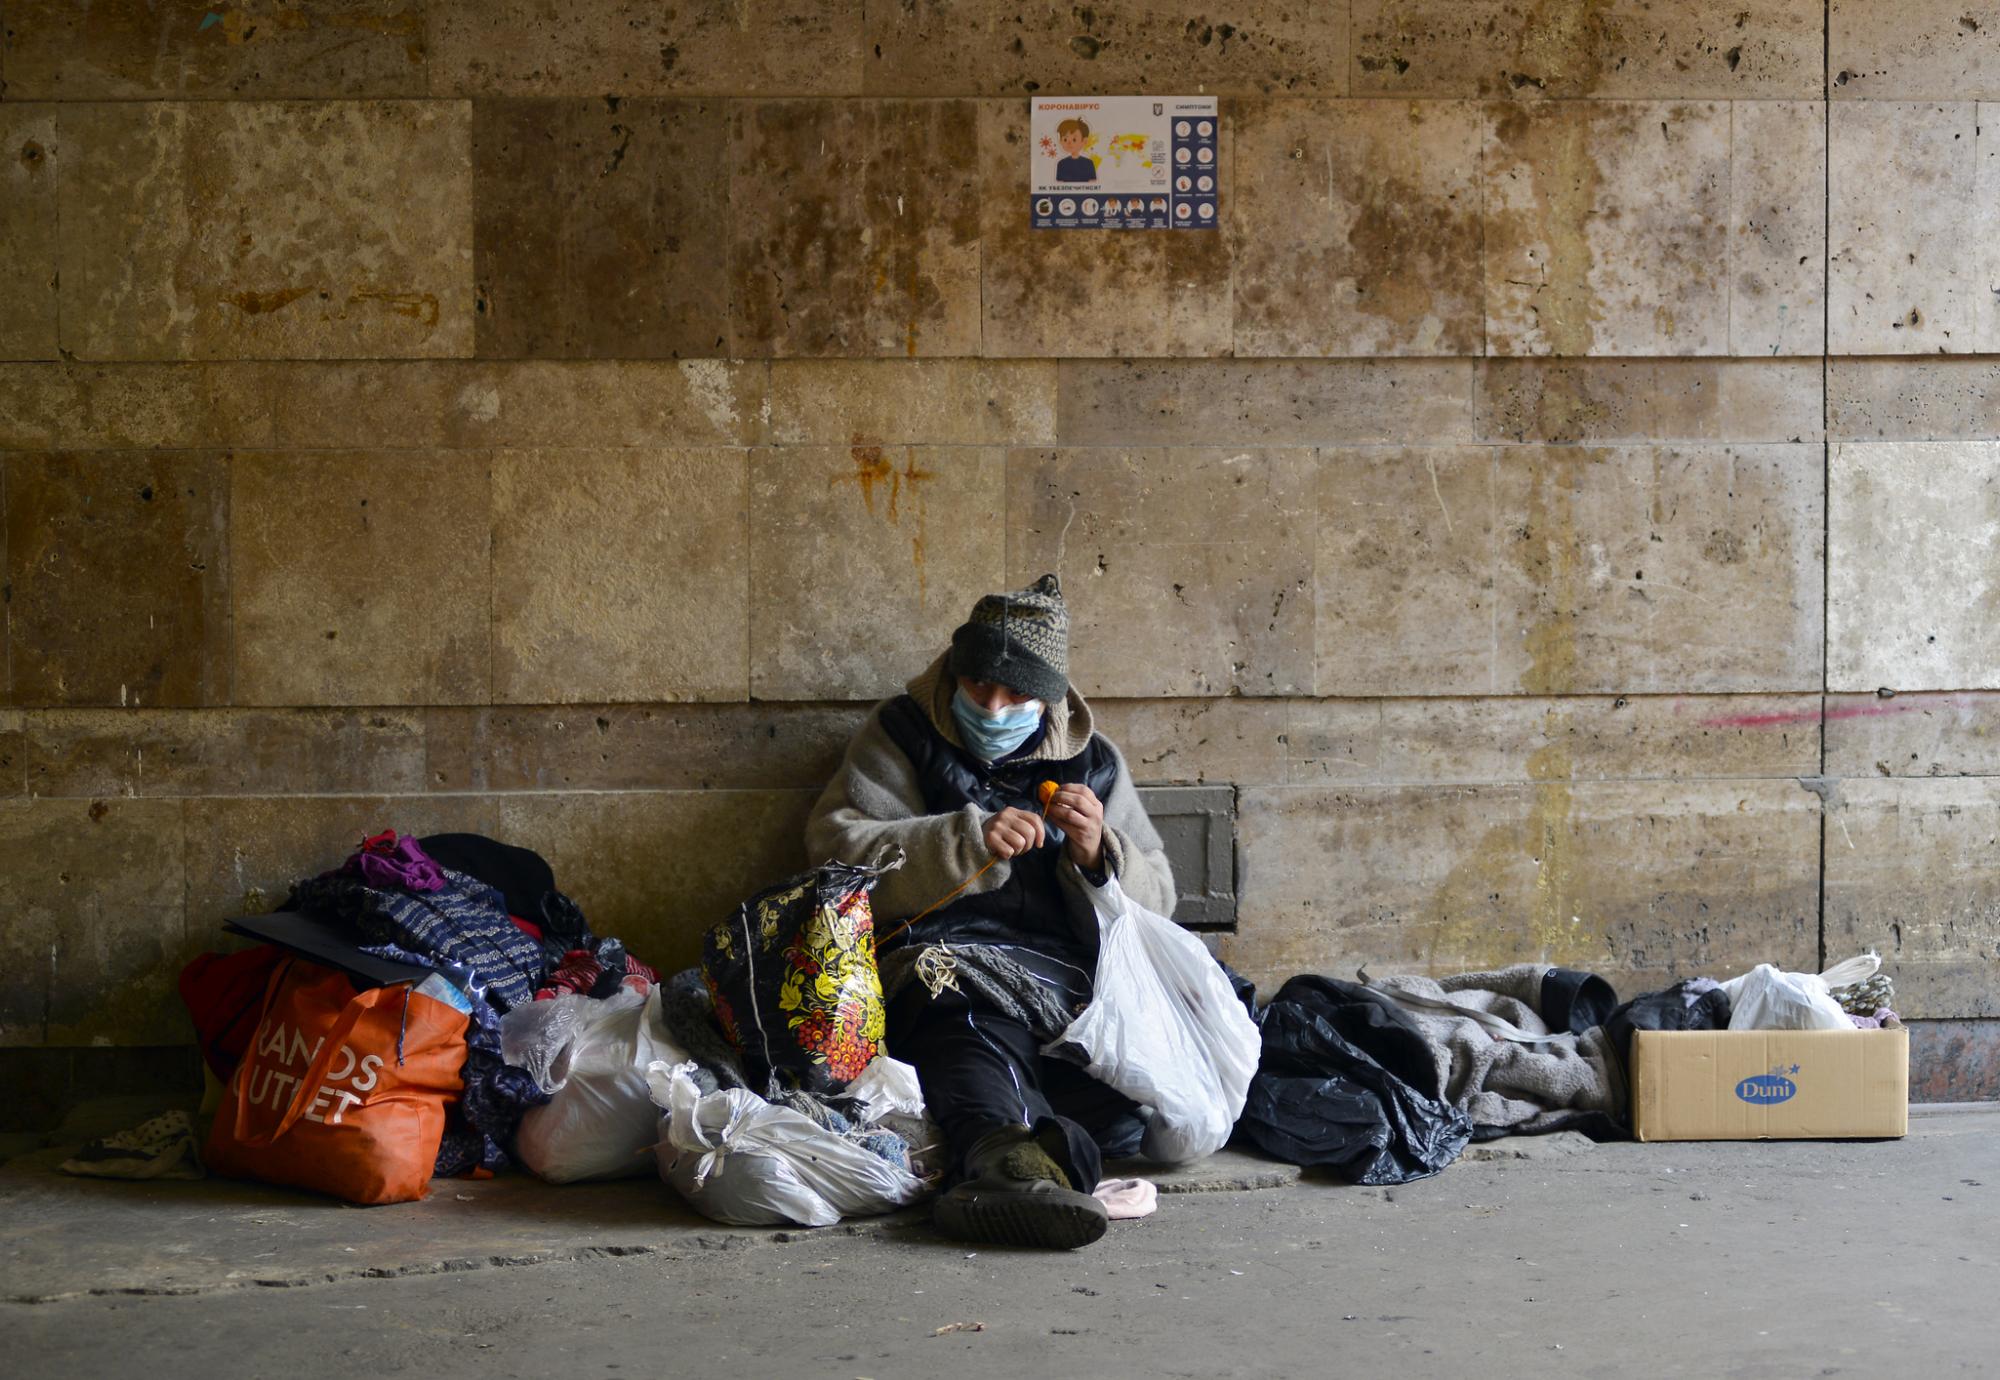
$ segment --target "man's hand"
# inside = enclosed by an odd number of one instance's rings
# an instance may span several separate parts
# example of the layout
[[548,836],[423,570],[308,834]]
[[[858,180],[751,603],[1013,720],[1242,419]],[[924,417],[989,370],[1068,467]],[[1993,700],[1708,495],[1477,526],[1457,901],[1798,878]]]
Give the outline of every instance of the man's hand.
[[1103,804],[1086,784],[1072,784],[1061,787],[1051,799],[1048,808],[1048,817],[1068,833],[1067,854],[1078,867],[1094,872],[1102,870],[1103,857],[1102,846],[1104,824]]
[[1043,821],[1037,814],[1010,806],[995,815],[986,823],[983,838],[987,850],[1000,859],[1011,859],[1042,844],[1047,839]]

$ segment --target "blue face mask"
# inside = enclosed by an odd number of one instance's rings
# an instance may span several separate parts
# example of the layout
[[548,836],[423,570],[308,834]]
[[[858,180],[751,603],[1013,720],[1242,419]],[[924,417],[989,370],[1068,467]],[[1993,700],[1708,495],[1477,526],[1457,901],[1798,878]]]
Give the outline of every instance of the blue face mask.
[[961,687],[955,692],[952,702],[953,717],[961,738],[967,748],[983,761],[992,762],[1019,748],[1035,731],[1041,721],[1043,706],[1039,700],[1031,700],[991,713],[974,703]]

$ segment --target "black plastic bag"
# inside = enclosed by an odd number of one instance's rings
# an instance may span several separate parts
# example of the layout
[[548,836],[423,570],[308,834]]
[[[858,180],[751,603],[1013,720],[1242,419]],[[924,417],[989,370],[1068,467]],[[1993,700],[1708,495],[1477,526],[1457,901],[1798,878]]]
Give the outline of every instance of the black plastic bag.
[[1728,1029],[1732,1013],[1730,997],[1717,983],[1706,979],[1683,979],[1660,991],[1645,994],[1615,1009],[1603,1024],[1626,1071],[1629,1086],[1631,1079],[1631,1045],[1635,1031],[1703,1031]]
[[1404,1012],[1367,988],[1322,977],[1300,976],[1288,981],[1261,1013],[1262,1055],[1236,1134],[1268,1153],[1295,1165],[1327,1167],[1351,1182],[1369,1185],[1398,1184],[1434,1175],[1456,1159],[1471,1138],[1473,1128],[1465,1115],[1442,1099],[1436,1064],[1426,1040]]
[[742,904],[729,919],[711,928],[704,938],[702,972],[721,1031],[741,1054],[749,1087],[769,1097],[790,1089],[822,1094],[837,1093],[864,1070],[880,1050],[887,1015],[876,962],[869,893],[885,868],[829,863],[769,888]]

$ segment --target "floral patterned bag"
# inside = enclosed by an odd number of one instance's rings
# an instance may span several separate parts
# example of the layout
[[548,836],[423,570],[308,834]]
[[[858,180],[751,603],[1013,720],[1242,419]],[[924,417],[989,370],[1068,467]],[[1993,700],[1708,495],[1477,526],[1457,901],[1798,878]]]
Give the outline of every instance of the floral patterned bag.
[[769,888],[743,903],[728,920],[713,927],[704,938],[702,971],[723,1033],[744,1056],[746,1081],[772,1095],[795,1088],[820,1095],[837,1092],[864,1070],[880,1050],[885,1027],[885,1004],[876,963],[869,893],[883,872],[901,863],[899,858],[882,867],[828,863]]

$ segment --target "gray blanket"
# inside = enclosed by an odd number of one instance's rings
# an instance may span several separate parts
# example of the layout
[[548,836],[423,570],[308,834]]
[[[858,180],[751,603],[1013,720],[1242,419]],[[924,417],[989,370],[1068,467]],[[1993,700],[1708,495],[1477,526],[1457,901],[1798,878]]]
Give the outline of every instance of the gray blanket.
[[[1552,1032],[1539,1013],[1540,991],[1548,963],[1529,963],[1485,973],[1470,973],[1439,979],[1403,975],[1362,981],[1393,999],[1415,1019],[1433,1049],[1446,1099],[1467,1113],[1475,1126],[1531,1134],[1553,1131],[1601,1112],[1621,1124],[1626,1121],[1627,1091],[1618,1058],[1601,1027],[1579,1035]],[[1438,1008],[1448,1006],[1493,1017],[1534,1040],[1507,1038],[1476,1017]]]

